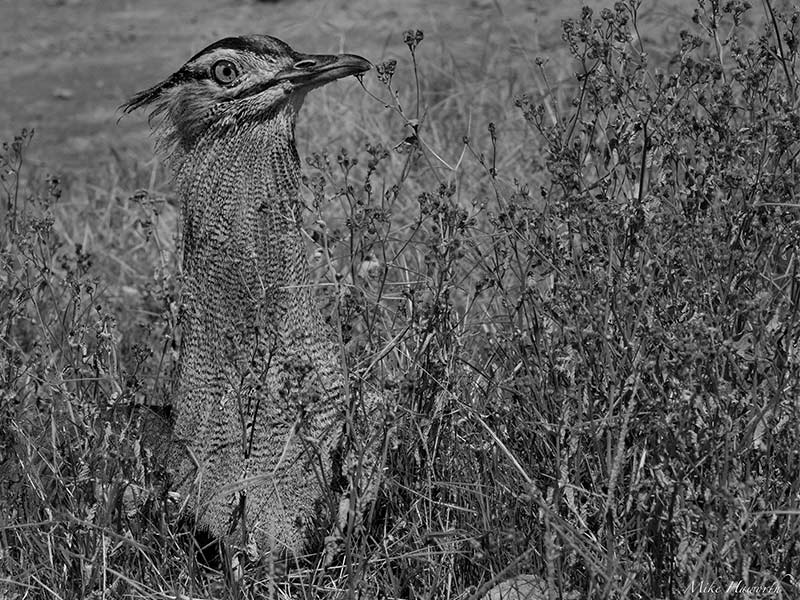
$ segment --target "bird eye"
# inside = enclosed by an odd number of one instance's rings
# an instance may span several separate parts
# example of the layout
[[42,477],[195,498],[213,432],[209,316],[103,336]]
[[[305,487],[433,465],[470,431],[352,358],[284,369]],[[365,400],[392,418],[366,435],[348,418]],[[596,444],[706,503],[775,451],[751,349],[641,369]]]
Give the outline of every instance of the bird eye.
[[226,60],[219,60],[212,65],[211,70],[212,75],[215,81],[220,84],[225,85],[232,83],[239,76],[237,66],[232,61]]

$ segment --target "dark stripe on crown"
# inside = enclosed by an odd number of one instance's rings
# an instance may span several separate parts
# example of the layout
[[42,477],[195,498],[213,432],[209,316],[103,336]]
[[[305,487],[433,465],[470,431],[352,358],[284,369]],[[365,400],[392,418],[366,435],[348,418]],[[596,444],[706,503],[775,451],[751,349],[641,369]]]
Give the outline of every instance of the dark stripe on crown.
[[244,36],[224,38],[215,42],[198,52],[187,61],[187,64],[192,62],[206,54],[221,49],[228,49],[236,51],[245,51],[257,55],[262,55],[270,53],[289,56],[295,53],[288,44],[276,38],[265,35],[253,35],[251,36]]

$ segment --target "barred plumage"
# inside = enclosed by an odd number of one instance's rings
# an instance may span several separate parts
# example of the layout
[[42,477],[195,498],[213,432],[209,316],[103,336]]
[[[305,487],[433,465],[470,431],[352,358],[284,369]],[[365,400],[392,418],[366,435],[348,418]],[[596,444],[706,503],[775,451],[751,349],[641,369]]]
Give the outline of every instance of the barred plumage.
[[300,163],[294,140],[295,119],[308,91],[335,79],[363,73],[371,67],[365,59],[353,55],[325,56],[299,54],[281,41],[265,35],[223,39],[201,51],[165,81],[134,96],[124,107],[126,111],[150,106],[162,151],[169,157],[182,200],[185,284],[182,296],[182,338],[177,393],[173,401],[175,445],[169,465],[176,485],[200,523],[215,535],[239,543],[257,542],[261,551],[300,551],[306,535],[303,531],[336,474],[333,456],[342,434],[345,406],[340,351],[322,318],[311,289],[304,245],[300,236],[299,193]]

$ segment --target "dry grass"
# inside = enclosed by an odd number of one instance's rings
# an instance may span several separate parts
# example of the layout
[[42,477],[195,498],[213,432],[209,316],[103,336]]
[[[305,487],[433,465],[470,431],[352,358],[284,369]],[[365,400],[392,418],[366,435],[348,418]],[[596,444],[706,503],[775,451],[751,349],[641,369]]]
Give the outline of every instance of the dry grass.
[[[197,551],[201,542],[157,484],[158,467],[139,442],[139,416],[123,409],[135,401],[161,405],[168,399],[180,274],[176,244],[177,210],[161,165],[115,154],[91,176],[60,184],[22,166],[26,137],[5,148],[0,300],[2,403],[0,409],[0,597],[257,598],[478,598],[490,585],[519,573],[537,573],[554,597],[621,598],[713,597],[730,584],[769,587],[762,597],[790,597],[797,592],[798,480],[798,216],[797,21],[794,13],[743,13],[705,1],[694,24],[622,3],[616,11],[579,15],[564,28],[566,40],[546,63],[537,59],[529,13],[504,14],[502,36],[489,26],[456,56],[437,36],[436,21],[397,60],[394,77],[388,62],[358,85],[314,98],[297,130],[306,165],[306,231],[321,298],[344,340],[355,393],[376,385],[394,399],[384,457],[386,480],[363,528],[349,532],[340,562],[324,570],[313,555],[287,578],[272,581],[268,565],[252,565],[234,581],[216,558]],[[674,26],[695,36],[665,36]]]

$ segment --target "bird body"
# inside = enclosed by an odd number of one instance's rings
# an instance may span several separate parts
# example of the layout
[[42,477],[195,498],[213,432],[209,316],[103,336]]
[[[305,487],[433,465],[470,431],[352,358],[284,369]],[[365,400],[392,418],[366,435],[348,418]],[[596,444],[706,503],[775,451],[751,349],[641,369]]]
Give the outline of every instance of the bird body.
[[261,552],[301,551],[306,528],[336,477],[334,459],[346,408],[341,352],[319,310],[310,283],[306,253],[300,233],[300,162],[294,140],[296,116],[308,91],[335,79],[367,71],[370,63],[358,56],[303,55],[269,35],[221,39],[197,54],[167,80],[134,96],[124,109],[152,106],[162,150],[168,154],[182,202],[184,284],[180,322],[182,335],[176,394],[173,400],[174,438],[180,441],[169,464],[176,484],[199,523],[214,535],[243,544],[257,544]]

